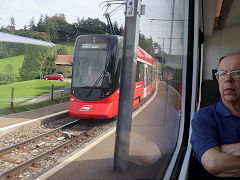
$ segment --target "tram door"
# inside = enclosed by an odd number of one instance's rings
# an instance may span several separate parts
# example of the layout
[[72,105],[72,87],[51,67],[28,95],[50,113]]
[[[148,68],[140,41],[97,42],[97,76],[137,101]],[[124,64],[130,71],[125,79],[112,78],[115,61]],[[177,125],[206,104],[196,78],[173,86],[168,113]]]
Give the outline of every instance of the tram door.
[[147,95],[147,73],[148,75],[147,70],[147,64],[144,64],[144,99]]

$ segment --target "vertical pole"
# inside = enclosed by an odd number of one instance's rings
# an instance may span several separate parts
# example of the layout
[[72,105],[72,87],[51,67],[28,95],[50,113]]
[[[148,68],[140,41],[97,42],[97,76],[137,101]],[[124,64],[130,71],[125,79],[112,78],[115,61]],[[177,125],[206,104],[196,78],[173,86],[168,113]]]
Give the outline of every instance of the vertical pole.
[[123,59],[121,73],[120,91],[119,98],[119,102],[117,123],[116,136],[114,158],[114,169],[123,172],[128,168],[129,153],[130,139],[131,128],[132,116],[132,110],[135,81],[136,67],[136,63],[139,35],[140,14],[141,0],[127,0],[126,3],[125,33],[124,41],[123,54]]
[[164,126],[166,125],[167,114],[168,110],[167,112],[168,104],[168,97],[169,85],[169,81],[171,80],[166,80],[166,84],[165,93],[166,91],[165,97],[164,112],[163,110],[164,113],[163,114]]
[[42,68],[41,67],[42,65],[40,63],[40,81],[42,78]]
[[164,44],[165,38],[163,38],[163,46],[162,51],[164,51]]
[[12,86],[11,91],[11,110],[13,110],[13,106],[14,98],[14,88]]
[[173,38],[172,40],[173,32],[174,19],[175,9],[175,0],[173,0],[172,5],[172,11],[171,24],[170,35],[170,39],[169,54],[173,53],[172,52],[172,42]]
[[54,88],[54,84],[52,84],[51,93],[51,99],[53,102],[53,94]]
[[64,90],[61,90],[61,99],[62,97],[61,104],[63,101]]

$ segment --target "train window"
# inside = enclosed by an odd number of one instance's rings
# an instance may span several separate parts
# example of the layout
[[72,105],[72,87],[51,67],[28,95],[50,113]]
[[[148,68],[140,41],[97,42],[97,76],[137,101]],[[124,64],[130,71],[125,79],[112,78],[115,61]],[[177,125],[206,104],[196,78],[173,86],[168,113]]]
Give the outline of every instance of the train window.
[[[74,132],[65,133],[59,132],[52,138],[46,137],[54,141],[55,146],[61,142],[68,144],[69,140],[75,140],[78,145],[63,149],[63,153],[54,156],[53,164],[62,160],[64,154],[68,155],[77,149],[83,148],[93,138],[101,136],[95,143],[94,147],[90,145],[87,153],[92,151],[99,140],[101,146],[107,141],[99,139],[106,138],[101,133],[113,133],[116,124],[115,119],[118,113],[119,88],[122,58],[123,58],[123,38],[124,18],[124,12],[118,16],[111,16],[113,22],[118,21],[112,25],[118,35],[112,35],[104,18],[98,18],[103,14],[101,10],[108,12],[114,6],[114,15],[122,10],[115,7],[120,6],[125,7],[125,1],[112,1],[97,0],[96,3],[86,6],[92,11],[91,18],[86,19],[88,8],[83,14],[79,14],[79,7],[88,3],[79,2],[77,10],[73,10],[73,1],[69,3],[64,1],[66,5],[65,10],[69,7],[70,13],[64,15],[62,11],[56,12],[51,11],[43,12],[43,16],[34,15],[37,19],[32,18],[31,23],[27,22],[21,26],[15,24],[14,18],[11,18],[11,24],[7,25],[1,24],[1,31],[25,35],[53,42],[57,45],[44,41],[44,46],[19,43],[0,42],[0,115],[4,120],[0,125],[2,127],[24,122],[44,116],[52,121],[55,117],[47,115],[52,114],[66,123],[77,120],[81,121],[76,127],[77,131],[76,136],[84,136],[80,141],[76,140]],[[182,76],[185,67],[187,26],[187,12],[185,0],[143,0],[140,2],[146,6],[146,14],[140,17],[140,29],[136,71],[136,78],[133,103],[132,123],[130,135],[129,158],[129,171],[124,174],[110,172],[108,179],[162,179],[164,175],[175,150],[180,132],[181,119],[183,111],[181,105],[181,91],[184,80]],[[112,154],[100,158],[92,156],[77,167],[90,163],[96,167],[85,171],[78,170],[72,174],[76,176],[80,173],[88,172],[87,179],[102,179],[102,177],[92,177],[94,171],[98,168],[106,167],[101,164],[112,164]],[[44,150],[48,150],[50,142],[45,142],[29,147],[31,149],[20,148],[20,156],[38,148],[37,155],[43,149],[39,146],[43,146]],[[14,157],[1,158],[1,163],[7,165],[7,169],[23,162]],[[168,66],[175,70],[174,77],[162,80],[160,76],[164,75],[163,68]],[[63,82],[48,80],[44,76],[62,73],[65,78]],[[5,141],[8,143],[0,143],[4,147],[15,143],[15,134]],[[25,118],[25,113],[16,116],[7,114],[23,111],[33,109]],[[36,165],[36,167],[42,167],[49,163],[45,161]],[[35,136],[39,127],[27,134]],[[6,9],[4,12],[15,13],[19,10]],[[50,8],[50,4],[45,1],[43,9]],[[10,131],[1,129],[0,134],[2,139],[2,132],[13,133]],[[1,22],[7,23],[11,15],[10,13],[8,19],[3,20],[1,15]],[[32,9],[32,12],[40,12],[40,4],[37,9]],[[48,130],[52,130],[54,123],[50,122]],[[32,178],[26,176],[32,168],[20,177]],[[137,1],[129,0],[131,6]],[[9,3],[8,7],[18,7]],[[48,17],[49,12],[56,14]],[[14,165],[9,165],[11,161],[15,161]],[[108,136],[114,140],[113,134]],[[98,6],[102,3],[103,10]],[[77,179],[83,179],[86,174]],[[137,171],[130,174],[132,169]],[[121,176],[116,178],[112,174]],[[104,126],[98,124],[104,122]],[[99,127],[95,132],[95,126]],[[55,3],[56,6],[62,3]],[[72,163],[79,163],[79,160]],[[25,12],[23,7],[21,12]],[[40,100],[36,98],[40,95]],[[60,126],[57,121],[56,126]]]
[[[183,80],[182,76],[184,69],[183,70],[184,59],[186,59],[186,52],[187,18],[185,6],[185,0],[173,0],[167,1],[163,0],[157,1],[153,1],[143,0],[142,3],[146,5],[146,15],[141,16],[140,27],[139,45],[148,55],[142,58],[143,63],[145,64],[144,71],[144,82],[146,81],[143,92],[143,99],[145,99],[140,112],[135,115],[133,115],[130,144],[130,162],[144,167],[145,174],[142,173],[141,179],[156,179],[154,178],[161,179],[163,178],[176,147],[178,140],[180,130],[182,106],[181,105],[182,101],[181,97]],[[163,67],[169,67],[173,72],[170,78]],[[164,79],[159,79],[159,74],[164,75]],[[146,175],[146,171],[150,172]]]
[[149,65],[147,68],[147,83],[148,85],[152,83],[152,66]]
[[144,64],[140,62],[137,62],[136,73],[136,79],[135,80],[136,82],[140,81],[144,81]]

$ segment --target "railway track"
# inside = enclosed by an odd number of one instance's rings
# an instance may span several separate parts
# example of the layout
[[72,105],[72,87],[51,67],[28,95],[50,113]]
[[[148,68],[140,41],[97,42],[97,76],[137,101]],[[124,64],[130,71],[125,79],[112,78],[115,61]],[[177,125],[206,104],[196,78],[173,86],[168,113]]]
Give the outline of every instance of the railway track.
[[[12,167],[9,169],[4,169],[4,171],[0,173],[0,179],[7,179],[13,177],[18,177],[18,173],[25,169],[30,167],[34,168],[35,164],[36,164],[43,159],[56,153],[66,148],[75,143],[77,143],[84,139],[91,136],[100,129],[111,121],[93,121],[89,123],[85,122],[81,122],[85,128],[79,129],[79,120],[75,120],[75,121],[41,134],[18,143],[6,148],[0,150],[0,160],[12,164]],[[30,153],[32,157],[29,159],[19,159],[19,157],[23,156],[27,153]],[[25,157],[29,157],[29,155],[25,155]],[[23,154],[21,156],[18,154]]]

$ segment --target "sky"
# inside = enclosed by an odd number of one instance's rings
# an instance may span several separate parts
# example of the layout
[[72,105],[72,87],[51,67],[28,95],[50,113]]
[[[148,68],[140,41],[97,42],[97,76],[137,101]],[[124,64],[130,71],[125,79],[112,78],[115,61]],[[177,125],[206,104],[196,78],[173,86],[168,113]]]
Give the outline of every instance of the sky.
[[[77,22],[77,18],[99,18],[102,22],[108,23],[103,15],[106,10],[106,5],[104,9],[105,2],[110,0],[40,0],[1,0],[0,13],[0,27],[3,26],[5,27],[10,24],[10,18],[12,15],[15,19],[16,29],[21,29],[25,25],[29,25],[30,20],[34,17],[36,23],[38,22],[41,15],[46,16],[44,15],[52,16],[58,13],[64,13],[66,17],[67,23],[72,23]],[[178,47],[171,46],[174,50],[183,44],[180,39],[183,35],[183,22],[165,21],[160,20],[163,19],[172,19],[172,4],[173,0],[142,0],[142,4],[146,4],[146,15],[141,16],[140,25],[140,32],[144,34],[147,37],[152,37],[154,41],[159,43],[164,49],[169,50],[170,45],[170,41]],[[184,13],[184,9],[183,5],[184,0],[175,0],[175,6],[174,19],[183,19]],[[119,25],[124,25],[125,19],[124,10],[126,9],[123,7],[113,14],[111,17],[112,22],[117,21]],[[109,13],[119,5],[113,5],[108,9]],[[152,21],[149,19],[161,19]],[[172,26],[172,22],[174,22],[174,26]],[[171,27],[173,30],[171,33]],[[174,37],[171,41],[171,37]]]
[[[94,18],[98,18],[106,23],[107,21],[103,15],[105,12],[106,8],[103,8],[105,4],[104,5],[104,0],[1,0],[0,13],[0,27],[3,26],[5,27],[10,24],[10,18],[12,15],[15,19],[16,29],[21,29],[24,25],[28,25],[31,19],[34,17],[36,23],[37,23],[42,13],[45,17],[45,15],[52,16],[57,13],[64,13],[68,22],[70,23],[77,22],[77,18],[88,18],[86,17]],[[120,24],[124,24],[124,12],[122,7],[116,14],[111,17],[112,21],[116,21]],[[109,12],[117,6],[109,8]],[[101,2],[103,4],[100,6]]]

